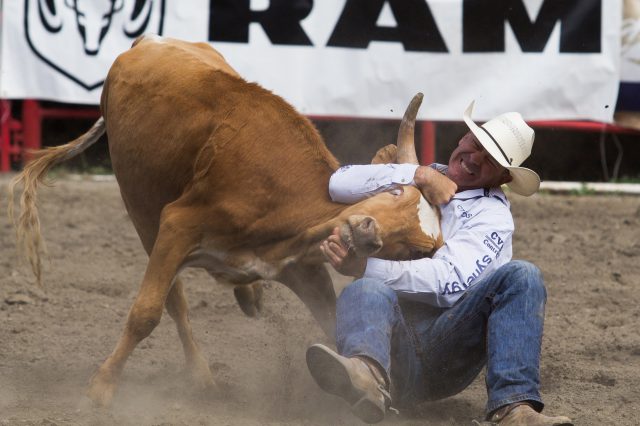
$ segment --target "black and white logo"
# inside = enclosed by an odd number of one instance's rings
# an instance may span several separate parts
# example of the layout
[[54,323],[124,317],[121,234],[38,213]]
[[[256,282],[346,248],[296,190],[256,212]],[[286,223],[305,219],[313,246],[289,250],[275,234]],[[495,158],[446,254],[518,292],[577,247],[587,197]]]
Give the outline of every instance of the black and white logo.
[[39,58],[55,70],[89,91],[96,89],[102,85],[108,69],[118,54],[130,48],[134,39],[144,33],[162,34],[165,4],[165,0],[25,0],[25,19],[24,24],[27,40],[30,47]]

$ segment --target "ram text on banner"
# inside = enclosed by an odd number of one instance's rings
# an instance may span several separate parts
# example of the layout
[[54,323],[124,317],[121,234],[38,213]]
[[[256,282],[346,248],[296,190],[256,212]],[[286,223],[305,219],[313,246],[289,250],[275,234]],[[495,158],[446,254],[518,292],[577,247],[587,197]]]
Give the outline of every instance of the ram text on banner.
[[129,47],[136,34],[153,32],[172,37],[211,42],[243,76],[281,95],[305,114],[316,115],[398,118],[408,99],[417,91],[425,92],[425,100],[420,119],[458,120],[470,99],[477,99],[475,118],[482,120],[511,109],[522,112],[526,119],[587,119],[611,121],[617,94],[620,69],[621,0],[508,0],[488,2],[481,0],[331,0],[314,1],[266,0],[76,0],[72,9],[65,0],[13,0],[4,4],[0,96],[7,98],[34,98],[90,104],[98,104],[102,82],[115,56]]

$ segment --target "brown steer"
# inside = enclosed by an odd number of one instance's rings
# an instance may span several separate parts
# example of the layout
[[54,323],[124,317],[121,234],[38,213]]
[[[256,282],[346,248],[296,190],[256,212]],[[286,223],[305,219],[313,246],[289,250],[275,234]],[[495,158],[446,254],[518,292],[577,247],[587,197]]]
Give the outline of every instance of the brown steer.
[[[39,280],[41,240],[36,206],[36,188],[50,167],[74,156],[91,146],[106,130],[113,168],[127,211],[149,256],[146,272],[116,347],[92,378],[87,395],[99,405],[110,405],[123,366],[137,344],[151,333],[160,320],[164,307],[176,323],[186,357],[187,371],[198,386],[209,387],[214,383],[207,361],[192,338],[183,286],[177,275],[184,267],[202,267],[215,277],[236,285],[250,285],[267,278],[284,283],[300,297],[326,332],[333,335],[335,308],[335,294],[318,246],[337,226],[358,255],[398,259],[428,255],[442,243],[436,217],[435,228],[427,229],[421,220],[435,215],[415,187],[406,187],[394,193],[383,193],[351,206],[330,202],[327,189],[330,176],[339,166],[312,124],[279,97],[257,85],[244,81],[210,45],[148,36],[138,38],[131,49],[118,57],[107,75],[101,99],[102,116],[86,134],[68,144],[43,151],[13,182],[24,184],[18,230]],[[413,141],[413,126],[422,95],[412,101],[399,133],[398,161],[417,163]],[[395,149],[388,148],[379,155],[395,157]]]

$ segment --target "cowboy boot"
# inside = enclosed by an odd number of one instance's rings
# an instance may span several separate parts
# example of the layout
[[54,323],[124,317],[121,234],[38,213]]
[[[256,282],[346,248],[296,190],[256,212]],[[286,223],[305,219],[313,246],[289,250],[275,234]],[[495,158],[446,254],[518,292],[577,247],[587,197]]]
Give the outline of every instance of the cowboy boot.
[[495,411],[486,422],[480,423],[484,425],[515,426],[573,426],[572,420],[564,416],[550,417],[537,412],[533,409],[531,405],[525,402],[518,402],[503,407]]
[[391,401],[385,378],[374,363],[365,358],[355,357],[351,358],[343,357],[322,344],[315,344],[308,348],[306,355],[307,366],[312,376],[321,389],[328,393],[341,397],[350,404],[352,412],[359,418],[368,424],[377,423],[384,419],[386,410],[389,406]]

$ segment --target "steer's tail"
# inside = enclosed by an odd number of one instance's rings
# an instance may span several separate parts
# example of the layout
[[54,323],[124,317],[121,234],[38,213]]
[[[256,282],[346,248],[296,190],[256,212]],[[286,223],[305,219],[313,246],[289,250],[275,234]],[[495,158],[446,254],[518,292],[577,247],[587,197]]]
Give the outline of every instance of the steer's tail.
[[[8,190],[9,194],[8,210],[9,216],[16,229],[17,246],[20,253],[28,259],[39,286],[42,286],[41,271],[41,255],[46,251],[40,230],[40,222],[37,209],[37,187],[43,182],[48,171],[54,166],[76,156],[98,141],[105,132],[105,122],[101,116],[89,131],[78,138],[64,145],[44,149],[33,153],[33,160],[26,165],[23,171],[11,180]],[[22,183],[23,189],[20,199],[20,214],[16,221],[14,213],[14,198],[15,186]]]

